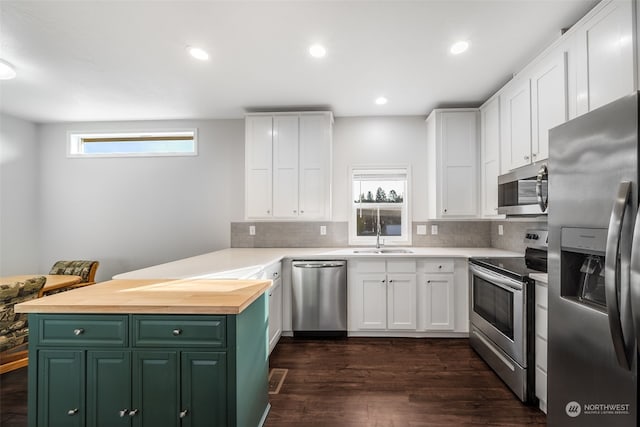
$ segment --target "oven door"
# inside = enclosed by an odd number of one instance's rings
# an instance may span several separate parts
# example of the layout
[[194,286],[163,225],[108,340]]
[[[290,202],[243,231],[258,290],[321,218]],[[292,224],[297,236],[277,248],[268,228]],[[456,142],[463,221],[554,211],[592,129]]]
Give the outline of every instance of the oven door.
[[471,324],[474,326],[522,367],[527,367],[525,333],[526,326],[525,322],[526,316],[525,298],[526,294],[523,283],[474,264],[470,264],[471,280],[471,305],[470,316]]

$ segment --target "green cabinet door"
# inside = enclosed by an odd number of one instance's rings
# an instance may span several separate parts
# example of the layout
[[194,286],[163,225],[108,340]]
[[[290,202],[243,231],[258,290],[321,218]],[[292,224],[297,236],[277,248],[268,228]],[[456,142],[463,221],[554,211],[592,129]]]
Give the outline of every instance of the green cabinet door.
[[130,426],[131,420],[129,413],[131,406],[131,351],[87,351],[87,427],[107,427]]
[[130,417],[133,423],[133,427],[168,427],[179,426],[179,406],[178,351],[134,351],[133,356],[133,367],[132,406],[130,410]]
[[222,427],[227,426],[227,371],[226,354],[222,352],[181,352],[181,403],[179,416],[182,422],[182,427]]
[[42,427],[80,427],[85,425],[85,397],[84,356],[82,351],[48,350],[39,350],[38,355],[37,388],[37,426]]

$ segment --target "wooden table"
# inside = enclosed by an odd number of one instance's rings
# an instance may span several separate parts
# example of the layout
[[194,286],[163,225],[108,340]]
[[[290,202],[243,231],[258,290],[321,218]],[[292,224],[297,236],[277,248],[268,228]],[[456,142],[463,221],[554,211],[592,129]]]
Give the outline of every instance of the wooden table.
[[46,283],[40,291],[37,297],[42,297],[45,293],[56,290],[68,287],[78,283],[83,279],[79,276],[75,275],[55,275],[33,274],[31,275],[21,275],[2,277],[0,278],[0,282],[3,283],[20,281],[24,281],[34,277],[42,276],[46,277]]

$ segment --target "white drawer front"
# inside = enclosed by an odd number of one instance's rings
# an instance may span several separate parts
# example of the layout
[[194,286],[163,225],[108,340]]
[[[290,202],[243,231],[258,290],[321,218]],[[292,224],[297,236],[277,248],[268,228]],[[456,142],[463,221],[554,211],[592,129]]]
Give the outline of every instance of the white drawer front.
[[547,309],[536,305],[535,314],[535,333],[536,337],[540,337],[546,340],[548,337],[548,313]]
[[277,263],[270,265],[269,266],[265,268],[265,273],[264,278],[267,279],[271,280],[275,280],[281,277],[281,262],[277,262]]
[[452,273],[454,270],[454,261],[450,259],[435,259],[423,261],[423,264],[425,273]]
[[535,349],[536,353],[535,356],[536,364],[536,368],[542,370],[545,374],[547,371],[547,341],[539,337],[536,337],[535,342]]
[[349,266],[353,268],[358,272],[369,273],[386,273],[386,263],[384,259],[379,260],[355,260],[349,261]]
[[538,305],[545,308],[549,307],[548,306],[548,290],[547,286],[542,285],[537,283],[536,281],[535,292],[535,300],[537,307]]
[[416,273],[416,263],[414,259],[410,260],[387,260],[386,265],[386,271],[389,273]]

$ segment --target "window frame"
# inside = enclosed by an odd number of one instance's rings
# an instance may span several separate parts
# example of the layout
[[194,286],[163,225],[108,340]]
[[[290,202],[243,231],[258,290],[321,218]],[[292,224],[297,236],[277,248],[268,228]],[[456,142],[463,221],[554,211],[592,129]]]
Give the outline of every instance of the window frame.
[[[358,206],[353,197],[354,171],[365,171],[378,172],[387,170],[391,173],[393,171],[404,170],[406,174],[406,184],[405,193],[403,199],[404,210],[400,217],[407,222],[402,228],[405,233],[398,236],[381,236],[380,242],[386,246],[410,246],[412,243],[412,226],[411,203],[411,169],[410,165],[350,165],[348,173],[348,183],[349,187],[348,194],[349,198],[348,245],[365,246],[375,245],[376,241],[376,236],[357,236],[357,224],[356,218]],[[384,205],[384,203],[374,203],[368,204],[373,207]]]
[[[133,130],[114,130],[96,131],[92,130],[76,131],[67,131],[67,158],[111,158],[134,157],[187,157],[198,156],[198,128],[180,128],[178,129],[155,129]],[[138,138],[180,136],[179,134],[191,134],[193,141],[193,152],[146,152],[124,153],[86,153],[82,152],[83,138],[116,138],[121,137],[125,142],[128,137],[133,139]]]

